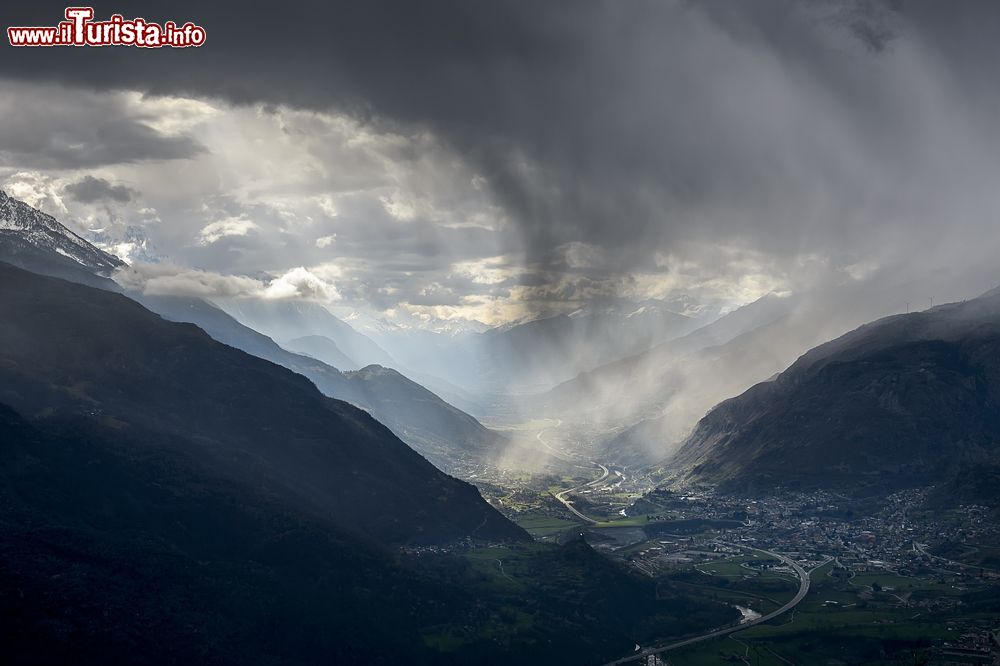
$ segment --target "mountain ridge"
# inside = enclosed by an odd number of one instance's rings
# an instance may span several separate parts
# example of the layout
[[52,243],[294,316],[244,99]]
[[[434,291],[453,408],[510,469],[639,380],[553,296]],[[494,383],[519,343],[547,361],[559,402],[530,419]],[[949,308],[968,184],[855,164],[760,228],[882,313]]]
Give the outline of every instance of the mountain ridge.
[[[261,476],[295,494],[310,505],[339,517],[341,523],[390,541],[458,537],[475,529],[524,539],[524,534],[488,506],[473,487],[443,474],[364,411],[322,395],[309,380],[282,367],[217,342],[195,325],[168,322],[124,296],[35,274],[0,263],[0,375],[3,379],[0,400],[22,412],[48,419],[63,415],[94,421],[112,429],[129,428],[129,424],[169,436],[215,443],[204,451],[219,465],[243,475]],[[446,516],[392,517],[425,496],[424,506],[466,506],[455,514],[467,516],[455,524]],[[375,502],[364,511],[382,512],[383,517],[373,522],[353,513],[344,502],[349,495],[354,503]],[[333,472],[343,467],[346,472],[334,486],[322,470]],[[50,327],[52,312],[60,312],[60,326]],[[297,479],[294,488],[281,479]],[[469,498],[452,505],[452,498]],[[400,496],[401,488],[413,496]]]
[[59,222],[53,217],[38,210],[19,200],[12,198],[0,189],[0,236],[15,234],[18,239],[36,248],[55,252],[93,271],[106,273],[126,265],[122,260],[97,248]]
[[[470,417],[425,389],[413,390],[412,381],[398,374],[398,387],[383,380],[383,388],[394,389],[398,397],[409,393],[420,398],[421,409],[407,409],[408,419],[403,419],[366,384],[365,375],[346,376],[335,367],[319,359],[286,350],[269,337],[241,323],[217,305],[201,298],[186,296],[152,295],[126,291],[91,264],[55,251],[60,245],[60,234],[71,235],[71,231],[52,218],[9,196],[6,200],[9,208],[18,211],[17,219],[28,221],[0,233],[0,259],[30,271],[126,295],[168,319],[197,325],[218,341],[283,366],[307,377],[328,396],[347,401],[370,412],[398,435],[405,433],[408,442],[440,467],[456,470],[456,459],[471,457],[478,460],[496,453],[488,447],[501,448],[506,440],[502,435],[488,430],[476,421],[475,427],[468,426]],[[318,305],[306,304],[278,304],[279,312],[310,314],[324,325],[332,325],[362,350],[368,350],[378,358],[389,358],[378,347]],[[85,256],[107,256],[107,263],[117,260],[80,238],[67,236],[61,243],[81,246]],[[30,243],[24,229],[45,222],[45,242]],[[293,316],[290,326],[305,325]],[[253,311],[253,304],[245,306]]]
[[809,350],[772,381],[763,382],[711,409],[667,465],[674,468],[674,483],[708,483],[730,488],[753,489],[780,485],[805,487],[843,485],[898,487],[945,483],[975,466],[996,467],[1000,462],[1000,362],[1000,294],[987,294],[977,299],[938,306],[926,311],[882,318]]

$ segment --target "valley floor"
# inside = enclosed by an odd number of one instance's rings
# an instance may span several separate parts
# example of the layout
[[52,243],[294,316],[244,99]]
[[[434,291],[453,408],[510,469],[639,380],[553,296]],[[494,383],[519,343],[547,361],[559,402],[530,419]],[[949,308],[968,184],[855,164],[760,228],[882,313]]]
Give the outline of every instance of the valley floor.
[[[735,664],[803,664],[989,663],[1000,656],[1000,530],[985,507],[965,505],[951,510],[929,509],[927,492],[909,491],[893,494],[882,504],[830,493],[779,493],[770,498],[725,496],[706,491],[679,494],[665,490],[650,490],[653,481],[611,461],[591,459],[560,439],[559,423],[550,422],[537,430],[536,441],[550,451],[549,464],[537,473],[490,478],[487,471],[478,479],[485,498],[542,542],[559,542],[581,534],[596,551],[663,585],[741,609],[745,625],[734,623],[687,637],[668,630],[661,637],[610,663]],[[494,550],[482,556],[498,565],[505,553]],[[503,574],[517,580],[517,568],[504,565]]]

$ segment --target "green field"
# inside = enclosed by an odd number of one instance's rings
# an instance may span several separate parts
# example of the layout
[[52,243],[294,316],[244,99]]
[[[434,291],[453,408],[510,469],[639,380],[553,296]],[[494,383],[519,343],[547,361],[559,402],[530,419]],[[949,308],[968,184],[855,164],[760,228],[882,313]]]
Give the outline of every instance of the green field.
[[645,526],[649,521],[645,515],[639,515],[641,516],[627,517],[598,522],[592,526],[595,528],[626,527]]
[[764,563],[768,562],[778,564],[773,558],[761,553],[754,553],[750,555],[744,555],[707,562],[698,564],[696,568],[712,575],[740,578],[747,577],[769,577],[790,580],[797,580],[793,574],[778,572],[768,569],[761,570],[744,567],[742,563],[749,563],[752,567],[756,563]]
[[514,520],[519,526],[523,528],[536,538],[550,537],[574,527],[582,525],[580,521],[540,514],[526,514],[515,516]]
[[[829,563],[812,572],[810,593],[793,611],[767,624],[754,626],[729,637],[687,647],[670,653],[671,663],[682,666],[716,663],[748,655],[752,664],[818,663],[839,664],[864,663],[911,663],[927,650],[931,641],[954,638],[955,634],[949,631],[946,620],[957,617],[956,613],[930,612],[904,606],[895,595],[920,591],[935,596],[961,593],[950,586],[927,578],[902,577],[891,574],[866,573],[844,583],[829,575],[834,565]],[[894,590],[872,594],[871,584],[875,582]],[[732,562],[719,562],[720,576],[725,576]]]
[[[663,636],[665,626],[683,636],[731,621],[735,612],[722,603],[674,589],[663,595],[655,580],[631,573],[592,550],[580,539],[557,544],[537,542],[501,547],[481,547],[444,554],[428,553],[420,557],[419,568],[427,576],[461,580],[466,583],[455,591],[455,600],[465,604],[464,622],[428,622],[420,629],[424,643],[454,656],[454,663],[476,663],[476,646],[487,644],[504,645],[520,651],[539,641],[552,641],[556,630],[569,637],[562,651],[570,663],[602,662],[628,651],[635,641],[649,642]],[[593,640],[591,647],[581,647],[581,640]],[[580,639],[574,632],[589,631],[589,635]],[[526,663],[512,656],[508,663]],[[433,617],[433,606],[428,606],[429,617]]]

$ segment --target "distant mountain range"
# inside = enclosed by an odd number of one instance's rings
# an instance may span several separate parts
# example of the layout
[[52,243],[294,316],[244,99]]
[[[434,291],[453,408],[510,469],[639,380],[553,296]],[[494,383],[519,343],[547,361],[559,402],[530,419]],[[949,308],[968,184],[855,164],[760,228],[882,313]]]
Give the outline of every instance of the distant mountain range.
[[[150,297],[167,319],[130,298],[97,270],[114,262],[95,248],[74,257],[55,252],[47,236],[0,238],[0,608],[5,657],[13,663],[411,664],[601,662],[664,633],[690,634],[733,621],[732,608],[629,573],[596,554],[579,538],[560,546],[529,545],[528,535],[485,503],[474,487],[440,472],[365,411],[321,394],[316,385],[356,391],[404,420],[443,408],[435,396],[390,370],[375,366],[344,374],[318,360],[290,353],[202,299]],[[441,545],[502,542],[524,563],[517,580],[492,564],[442,552]],[[444,429],[457,420],[471,434],[483,429],[475,420],[448,407]],[[252,355],[219,340],[226,337],[254,349]],[[256,354],[300,367],[311,379]],[[168,320],[174,317],[198,319],[203,327]],[[35,267],[39,273],[7,263],[6,259]]]
[[276,344],[272,339],[238,322],[221,309],[201,299],[187,297],[133,296],[152,310],[174,321],[195,323],[217,340],[295,371],[310,379],[326,395],[347,401],[368,411],[402,439],[440,468],[450,472],[458,471],[464,463],[482,463],[500,454],[507,442],[505,436],[486,428],[471,416],[445,402],[435,394],[397,372],[378,366],[368,366],[358,371],[343,372],[314,357],[290,352]]
[[867,488],[877,493],[897,488],[949,483],[967,488],[954,496],[997,502],[1000,495],[982,480],[1000,478],[1000,292],[994,291],[972,300],[939,306],[927,311],[883,318],[815,348],[805,354],[773,380],[757,384],[738,397],[722,402],[700,421],[692,435],[667,463],[679,483],[701,482],[739,490],[766,492],[778,486],[793,488]]
[[364,412],[322,395],[308,380],[281,367],[216,342],[194,325],[169,323],[124,296],[33,274],[7,265],[0,265],[0,401],[44,424],[53,423],[163,442],[162,446],[196,456],[203,466],[237,482],[251,484],[289,497],[345,527],[391,543],[439,541],[461,537],[476,530],[484,536],[523,538],[524,534],[486,504],[474,489],[439,472]]
[[[732,620],[726,605],[688,597],[628,573],[595,553],[580,539],[559,547],[528,548],[529,536],[489,506],[473,487],[441,473],[362,410],[324,396],[303,376],[218,342],[193,325],[167,321],[122,295],[36,274],[0,262],[0,620],[5,626],[4,656],[14,663],[146,663],[455,664],[545,664],[560,659],[603,661],[628,649],[634,637],[652,638],[672,624],[682,634]],[[472,540],[507,544],[525,560],[527,574],[511,590],[458,555],[439,554],[441,545]],[[462,639],[443,647],[425,639],[436,632]],[[428,546],[426,558],[407,554],[398,547]],[[511,621],[527,615],[538,619],[523,628]]]
[[[442,469],[455,470],[458,462],[480,462],[500,454],[506,439],[397,372],[362,372],[346,374],[330,363],[340,350],[330,337],[322,336],[292,341],[291,348],[304,345],[315,353],[303,355],[287,351],[265,335],[239,322],[222,309],[200,298],[185,296],[157,296],[129,293],[130,297],[172,321],[195,323],[218,341],[283,366],[310,378],[325,395],[345,400],[368,411]],[[103,274],[125,265],[120,260],[87,243],[53,218],[3,194],[1,213],[11,215],[13,220],[0,221],[0,259],[37,273],[59,277],[111,291],[123,290]],[[317,304],[294,302],[248,301],[228,304],[231,310],[282,337],[320,330],[341,341],[342,345],[358,358],[392,361],[383,349]],[[369,385],[377,379],[378,391]]]
[[[252,299],[227,299],[218,301],[217,305],[243,324],[270,337],[287,349],[307,353],[343,371],[359,369],[368,365],[397,366],[395,359],[370,338],[354,330],[350,325],[336,317],[320,304],[302,301]],[[332,363],[338,359],[342,364]]]
[[[677,391],[677,387],[668,372],[671,364],[694,353],[718,347],[754,330],[773,323],[789,315],[796,303],[792,300],[770,294],[752,303],[737,309],[687,334],[661,343],[649,349],[597,367],[557,386],[539,397],[548,407],[561,411],[596,403],[601,404],[610,400],[618,402],[626,395],[631,402],[647,401],[660,402],[667,392]],[[657,381],[651,382],[636,380],[654,374]]]
[[636,468],[658,464],[675,451],[709,409],[721,401],[779,373],[808,349],[884,313],[884,303],[895,301],[892,294],[866,292],[868,298],[862,298],[854,285],[847,284],[818,293],[805,292],[797,295],[769,295],[737,309],[688,334],[660,344],[644,352],[594,369],[558,386],[546,393],[531,397],[525,401],[563,420],[586,421],[594,430],[607,432],[598,443],[604,457]]
[[[813,326],[788,326],[789,319],[798,303],[794,298],[768,295],[682,336],[659,344],[643,352],[601,366],[524,401],[540,411],[566,420],[587,422],[595,433],[607,432],[602,446],[605,455],[621,464],[640,467],[659,462],[681,442],[701,416],[715,403],[779,371],[795,358],[796,349],[804,349],[820,340]],[[785,344],[773,344],[784,337]],[[804,342],[792,337],[805,336]]]
[[331,338],[321,335],[308,335],[284,341],[282,345],[285,349],[311,357],[342,370],[358,369],[358,364],[346,355]]
[[720,313],[717,305],[696,306],[689,298],[668,301],[649,301],[624,307],[589,307],[570,314],[542,318],[489,329],[482,332],[439,333],[416,329],[373,330],[370,335],[398,361],[400,366],[437,390],[448,391],[448,386],[458,387],[459,391],[479,396],[479,404],[470,406],[478,414],[488,412],[490,402],[498,395],[541,392],[603,364],[645,350],[658,343],[687,333],[715,319]]

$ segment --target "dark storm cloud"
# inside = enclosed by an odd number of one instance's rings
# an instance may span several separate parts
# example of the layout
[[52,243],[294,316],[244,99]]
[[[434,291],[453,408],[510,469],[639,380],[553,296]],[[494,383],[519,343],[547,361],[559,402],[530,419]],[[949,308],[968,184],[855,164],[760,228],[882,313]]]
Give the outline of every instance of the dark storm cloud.
[[[893,147],[905,138],[905,127],[897,129],[897,109],[865,72],[873,53],[847,54],[818,38],[821,30],[840,24],[870,51],[882,52],[902,28],[918,32],[930,27],[949,53],[960,47],[962,60],[995,53],[982,23],[995,24],[997,11],[982,3],[907,3],[905,12],[892,2],[608,2],[451,2],[220,3],[182,2],[99,7],[97,13],[119,11],[156,20],[193,20],[208,28],[208,43],[200,50],[139,52],[134,49],[7,49],[0,60],[0,71],[7,76],[52,79],[73,84],[219,96],[238,102],[278,103],[317,108],[334,106],[377,119],[426,125],[451,142],[482,171],[540,250],[571,239],[612,245],[671,235],[670,211],[712,201],[769,208],[790,174],[765,142],[779,139],[767,116],[790,101],[789,139],[808,139],[810,106],[795,108],[801,101],[766,97],[770,83],[775,94],[789,93],[757,66],[775,57],[802,73],[792,83],[814,85],[859,137]],[[12,22],[43,25],[58,20],[63,4],[39,3],[8,14]],[[865,196],[865,184],[834,172],[849,195]],[[119,144],[151,139],[134,126],[120,129]],[[750,44],[761,56],[762,63],[744,63],[738,46]],[[837,170],[815,155],[804,154],[806,168]],[[823,150],[816,142],[802,146],[803,154]],[[849,95],[852,108],[845,111],[841,95]],[[740,79],[758,74],[765,80]]]
[[87,175],[78,181],[68,184],[63,191],[77,201],[83,203],[90,203],[111,201],[121,203],[127,203],[138,194],[135,190],[125,185],[112,183],[105,179]]
[[[789,257],[821,251],[843,261],[877,246],[912,252],[937,234],[942,213],[948,212],[954,237],[985,233],[989,225],[962,221],[948,203],[973,202],[988,189],[984,175],[997,166],[989,155],[999,101],[995,80],[1000,4],[976,2],[878,2],[871,0],[700,2],[581,0],[564,1],[442,2],[206,3],[186,1],[155,5],[139,2],[97,8],[100,17],[114,11],[156,20],[193,20],[208,29],[203,49],[141,51],[134,49],[3,49],[0,75],[96,88],[221,97],[235,103],[259,103],[345,111],[376,124],[427,128],[457,151],[488,183],[524,237],[532,261],[556,266],[565,243],[583,242],[608,251],[607,271],[653,267],[657,253],[685,241],[737,244]],[[7,14],[12,23],[49,25],[59,18],[63,5],[45,2]],[[144,140],[142,125],[130,128],[137,144]]]
[[[68,169],[145,161],[181,159],[194,156],[204,149],[190,137],[166,135],[133,115],[123,104],[121,98],[88,94],[69,97],[57,87],[44,88],[7,82],[0,97],[0,163],[21,168]],[[0,59],[7,59],[8,50]]]

